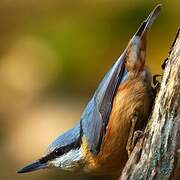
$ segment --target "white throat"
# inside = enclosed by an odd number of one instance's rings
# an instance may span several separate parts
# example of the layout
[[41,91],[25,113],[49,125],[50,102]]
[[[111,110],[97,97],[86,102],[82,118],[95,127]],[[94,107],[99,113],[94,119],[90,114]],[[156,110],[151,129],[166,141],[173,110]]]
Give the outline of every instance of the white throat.
[[66,170],[72,171],[82,167],[84,163],[83,155],[81,150],[79,149],[73,149],[71,150],[65,154],[64,154],[61,156],[55,159],[50,161],[49,163],[53,166],[61,169]]

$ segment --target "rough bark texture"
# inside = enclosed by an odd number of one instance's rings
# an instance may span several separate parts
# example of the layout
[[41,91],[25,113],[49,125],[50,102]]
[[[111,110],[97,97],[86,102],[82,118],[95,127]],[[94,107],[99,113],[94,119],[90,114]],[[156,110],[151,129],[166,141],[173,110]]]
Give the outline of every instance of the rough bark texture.
[[139,139],[123,171],[119,180],[133,179],[134,180],[142,180],[147,179],[149,180],[154,179],[158,180],[171,179],[180,179],[180,32],[179,30],[172,47],[167,61],[162,80],[160,89],[158,94],[155,100],[153,111],[147,126],[145,130],[144,136]]

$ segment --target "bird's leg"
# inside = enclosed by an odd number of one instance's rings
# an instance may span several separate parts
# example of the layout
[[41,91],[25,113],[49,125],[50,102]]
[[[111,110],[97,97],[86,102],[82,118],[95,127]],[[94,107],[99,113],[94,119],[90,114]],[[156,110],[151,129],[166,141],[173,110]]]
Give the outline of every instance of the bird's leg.
[[154,87],[152,87],[152,89],[154,97],[155,98],[157,94],[158,93],[160,88],[161,82],[159,81],[162,81],[157,79],[158,77],[162,77],[162,75],[157,74],[153,76],[153,83]]
[[137,139],[143,135],[143,132],[139,130],[135,131],[135,127],[138,120],[138,114],[139,113],[135,112],[131,121],[132,125],[131,123],[131,127],[127,143],[126,148],[126,149],[128,153],[128,157],[130,157],[130,155],[134,148],[137,141]]

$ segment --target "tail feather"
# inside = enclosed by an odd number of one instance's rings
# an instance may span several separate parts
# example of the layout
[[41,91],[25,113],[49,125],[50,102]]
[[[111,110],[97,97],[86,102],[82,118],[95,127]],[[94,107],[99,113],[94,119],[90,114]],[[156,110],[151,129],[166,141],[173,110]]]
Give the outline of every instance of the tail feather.
[[161,9],[161,4],[158,4],[152,11],[149,15],[146,20],[143,21],[143,22],[136,33],[135,36],[141,36],[148,31],[151,27],[153,23],[159,14]]
[[157,5],[151,12],[147,18],[147,19],[143,21],[138,30],[132,38],[129,43],[127,47],[127,53],[128,55],[126,61],[126,68],[130,71],[138,71],[144,69],[146,51],[147,39],[148,32],[150,29],[154,21],[159,14],[161,7],[161,5]]

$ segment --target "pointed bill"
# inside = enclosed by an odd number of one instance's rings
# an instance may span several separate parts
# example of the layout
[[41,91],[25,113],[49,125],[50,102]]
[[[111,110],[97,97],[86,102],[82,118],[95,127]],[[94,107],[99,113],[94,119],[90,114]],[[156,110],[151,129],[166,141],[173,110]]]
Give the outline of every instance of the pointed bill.
[[35,171],[41,169],[43,169],[48,167],[47,163],[41,163],[40,161],[36,161],[28,165],[17,171],[17,173],[25,173]]

